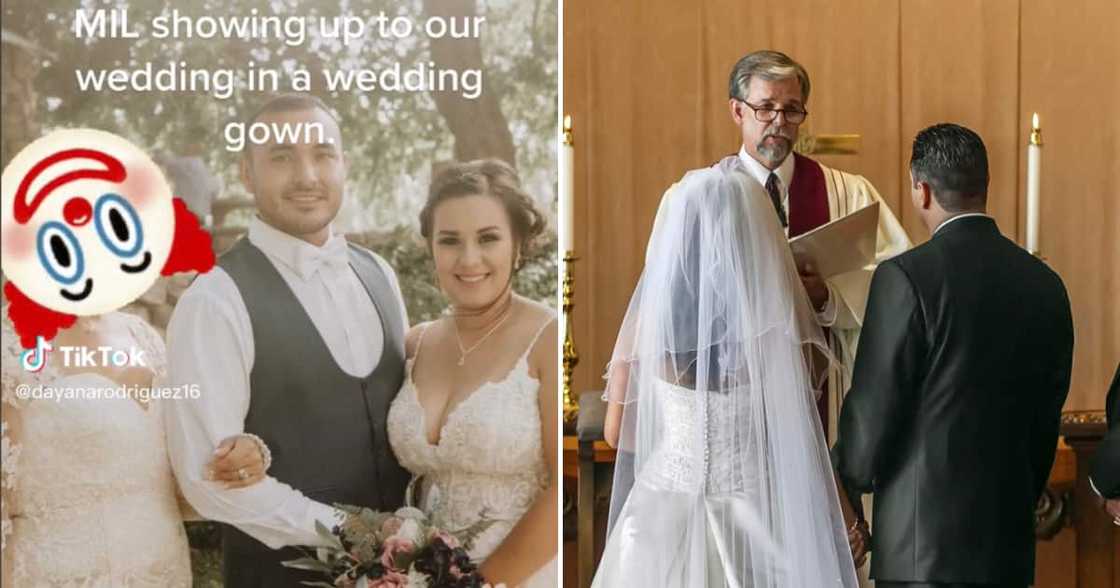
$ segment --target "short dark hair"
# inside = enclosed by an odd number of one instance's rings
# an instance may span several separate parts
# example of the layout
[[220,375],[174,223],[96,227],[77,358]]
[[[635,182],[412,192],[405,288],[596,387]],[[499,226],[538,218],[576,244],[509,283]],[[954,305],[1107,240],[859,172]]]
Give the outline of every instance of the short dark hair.
[[514,239],[522,259],[527,257],[534,241],[546,228],[547,222],[530,197],[522,188],[516,170],[504,161],[492,158],[452,164],[438,173],[432,182],[427,200],[419,216],[422,236],[431,244],[435,209],[442,202],[457,197],[477,195],[489,195],[498,199],[502,204],[509,218]]
[[985,145],[978,134],[962,126],[949,123],[940,123],[920,131],[914,139],[910,164],[910,168],[915,180],[929,184],[940,206],[948,212],[958,212],[975,208],[986,203],[989,180],[988,160]]
[[[341,132],[341,124],[335,113],[317,96],[307,93],[292,92],[274,95],[258,106],[245,121],[244,125],[246,129],[256,122],[263,116],[267,114],[281,112],[292,112],[318,109],[326,113],[335,123]],[[247,153],[252,142],[247,140],[242,153]]]

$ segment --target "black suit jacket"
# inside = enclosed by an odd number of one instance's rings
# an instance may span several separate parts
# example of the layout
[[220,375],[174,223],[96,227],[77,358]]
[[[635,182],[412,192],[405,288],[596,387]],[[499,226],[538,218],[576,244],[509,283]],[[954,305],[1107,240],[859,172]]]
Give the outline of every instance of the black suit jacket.
[[1034,508],[1048,477],[1056,449],[1061,409],[1067,395],[1072,361],[1073,333],[1069,302],[1062,280],[1044,264],[1001,235],[993,219],[981,216],[956,219],[941,228],[928,242],[879,265],[873,277],[850,390],[842,408],[834,460],[849,494],[874,493],[871,577],[891,581],[1032,584],[1034,574]]
[[1090,475],[1092,482],[1103,497],[1111,499],[1120,498],[1120,365],[1118,365],[1106,401],[1106,412],[1109,431],[1096,453]]

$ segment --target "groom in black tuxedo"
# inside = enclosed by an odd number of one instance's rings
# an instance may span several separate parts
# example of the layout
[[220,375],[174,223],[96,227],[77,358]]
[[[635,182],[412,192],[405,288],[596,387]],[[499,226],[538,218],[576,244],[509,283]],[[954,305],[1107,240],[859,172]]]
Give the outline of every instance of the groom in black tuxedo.
[[857,508],[860,494],[874,493],[871,576],[878,587],[1026,587],[1034,581],[1034,507],[1048,479],[1056,449],[1061,409],[1068,392],[1072,359],[1073,331],[1069,301],[1061,279],[1051,269],[1001,234],[993,218],[985,214],[989,173],[985,147],[978,134],[957,125],[939,124],[918,133],[911,156],[912,202],[932,237],[928,242],[879,265],[874,275],[850,391],[843,404],[833,457],[842,480]]
[[1115,524],[1120,526],[1120,365],[1119,363],[1106,399],[1106,409],[1108,432],[1098,449],[1093,462],[1090,479],[1094,489],[1105,501],[1104,508]]

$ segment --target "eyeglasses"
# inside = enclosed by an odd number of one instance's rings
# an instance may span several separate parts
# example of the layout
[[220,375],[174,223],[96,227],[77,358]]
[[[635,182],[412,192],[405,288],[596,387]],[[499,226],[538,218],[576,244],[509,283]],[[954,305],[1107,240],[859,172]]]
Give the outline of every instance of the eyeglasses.
[[744,104],[752,110],[757,121],[769,123],[775,120],[780,112],[783,116],[786,123],[798,124],[804,121],[808,113],[807,111],[795,109],[777,109],[766,106],[755,106],[744,100],[740,99],[735,99]]

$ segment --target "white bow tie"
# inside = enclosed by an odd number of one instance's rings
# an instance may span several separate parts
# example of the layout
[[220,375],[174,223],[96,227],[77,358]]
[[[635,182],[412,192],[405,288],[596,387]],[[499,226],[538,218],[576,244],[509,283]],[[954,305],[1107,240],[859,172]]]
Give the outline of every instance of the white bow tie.
[[297,251],[295,266],[298,273],[305,279],[310,278],[317,271],[324,268],[345,269],[349,267],[348,245],[345,239],[340,237],[334,237],[321,247],[316,248],[308,247],[300,247]]

